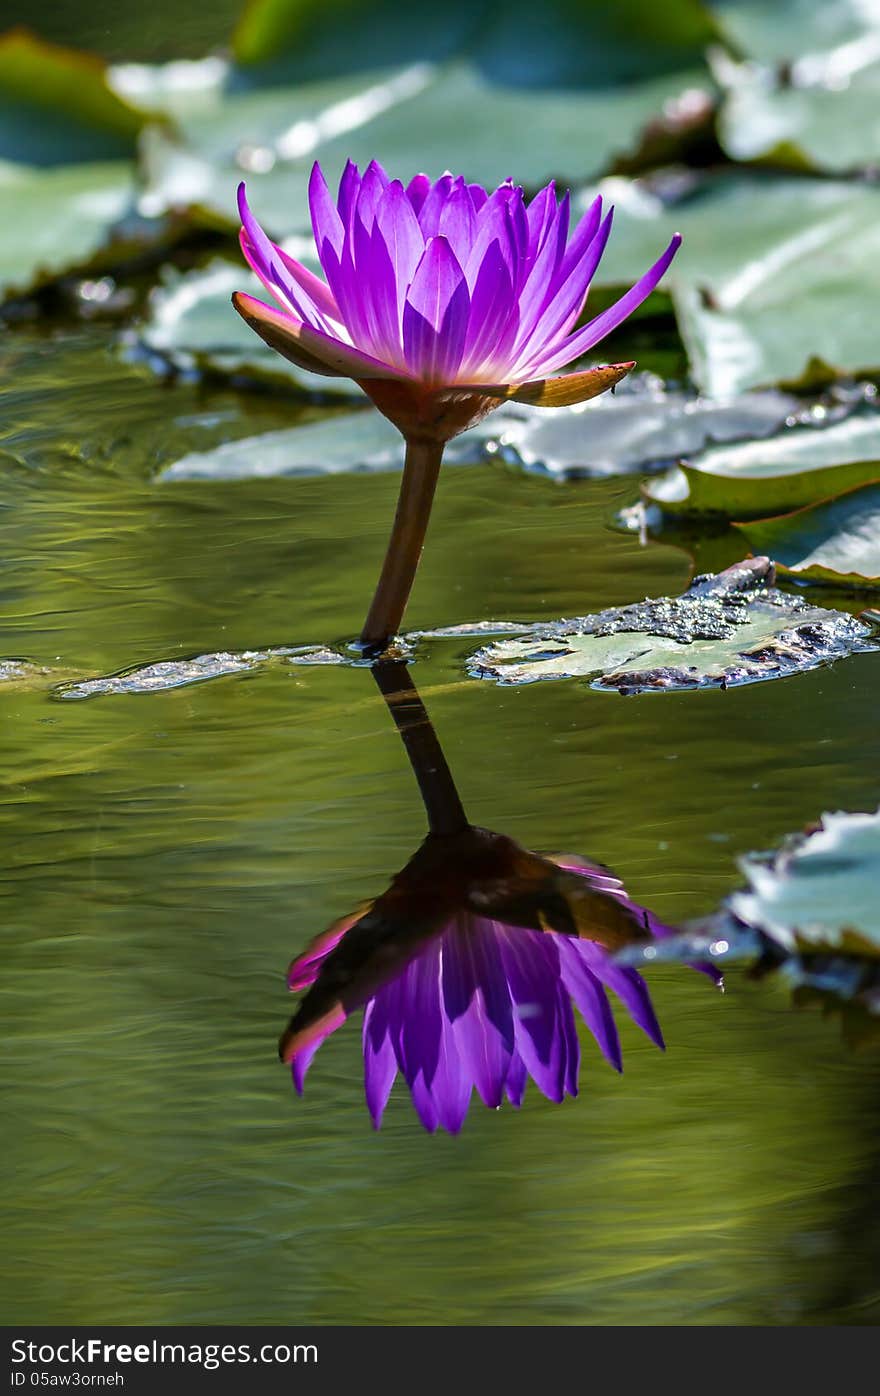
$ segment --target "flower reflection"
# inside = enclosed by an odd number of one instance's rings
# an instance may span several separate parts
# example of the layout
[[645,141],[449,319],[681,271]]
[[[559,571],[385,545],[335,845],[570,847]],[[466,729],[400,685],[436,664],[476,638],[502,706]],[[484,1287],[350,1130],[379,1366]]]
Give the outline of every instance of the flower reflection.
[[366,1097],[373,1123],[378,1127],[398,1071],[404,1078],[424,1127],[458,1132],[465,1118],[474,1087],[486,1106],[521,1105],[529,1076],[551,1101],[577,1094],[580,1055],[575,1006],[608,1063],[622,1070],[621,1046],[607,991],[611,991],[652,1042],[663,1048],[663,1038],[644,981],[635,969],[618,965],[609,953],[630,942],[666,935],[670,930],[627,897],[620,881],[603,868],[572,856],[549,858],[527,851],[509,838],[468,824],[435,735],[404,665],[382,663],[373,670],[400,731],[420,785],[431,830],[419,849],[376,902],[331,926],[294,960],[289,972],[289,988],[307,991],[279,1046],[299,1093],[318,1046],[357,1009],[362,1007]]

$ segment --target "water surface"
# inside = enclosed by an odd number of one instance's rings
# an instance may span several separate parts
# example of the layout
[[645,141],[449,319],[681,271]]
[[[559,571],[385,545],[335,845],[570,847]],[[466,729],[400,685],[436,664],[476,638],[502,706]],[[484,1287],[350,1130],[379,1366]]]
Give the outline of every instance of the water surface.
[[[278,666],[163,693],[62,701],[44,688],[1,683],[4,1131],[9,1179],[3,1314],[5,1322],[212,1322],[629,1324],[868,1323],[879,1316],[876,1220],[878,1061],[845,1050],[836,1021],[793,1011],[785,984],[729,970],[726,995],[686,969],[658,966],[648,977],[669,1050],[662,1055],[620,1014],[625,1074],[608,1069],[584,1032],[580,1099],[555,1107],[530,1089],[521,1113],[473,1105],[460,1138],[425,1135],[400,1084],[376,1135],[364,1108],[359,1025],[349,1022],[318,1053],[301,1101],[275,1055],[291,1007],[283,976],[289,959],[328,922],[381,890],[423,837],[422,809],[400,742],[366,670]],[[292,423],[299,409],[284,399],[160,383],[144,369],[121,363],[104,328],[59,334],[20,328],[6,335],[0,432],[0,658],[28,659],[62,677],[103,673],[154,660],[268,645],[345,642],[357,633],[385,540],[398,483],[392,474],[213,485],[152,483],[158,469],[188,451]],[[623,698],[566,682],[508,689],[464,680],[465,641],[445,641],[412,666],[471,819],[539,850],[580,852],[617,870],[632,897],[670,921],[708,913],[737,884],[736,855],[768,847],[828,809],[877,807],[879,655],[865,655],[794,679],[728,691]],[[686,554],[610,531],[607,521],[637,493],[632,480],[559,485],[497,466],[446,470],[408,622],[419,629],[470,620],[555,618],[683,589],[690,572]]]

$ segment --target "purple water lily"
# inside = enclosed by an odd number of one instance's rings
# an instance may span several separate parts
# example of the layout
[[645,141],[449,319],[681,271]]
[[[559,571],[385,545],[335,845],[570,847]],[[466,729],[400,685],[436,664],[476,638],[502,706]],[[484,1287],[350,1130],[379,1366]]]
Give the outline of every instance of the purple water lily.
[[379,1125],[395,1076],[402,1071],[424,1126],[459,1130],[474,1087],[487,1105],[521,1104],[529,1075],[553,1101],[577,1092],[580,1052],[572,1004],[576,1005],[607,1061],[621,1070],[620,1043],[606,993],[610,988],[653,1042],[664,1045],[646,986],[636,970],[616,964],[612,953],[628,944],[669,935],[671,930],[627,897],[621,882],[606,869],[571,855],[551,859],[526,850],[507,836],[470,826],[432,724],[404,664],[382,660],[372,671],[403,741],[422,795],[430,832],[414,856],[376,901],[338,922],[313,941],[289,967],[289,988],[306,993],[280,1042],[280,1056],[291,1064],[294,1084],[301,1093],[306,1072],[321,1043],[357,1009],[364,1008],[363,1043],[367,1102],[375,1125]]
[[238,292],[232,297],[236,309],[264,340],[291,361],[321,375],[352,377],[406,438],[407,452],[399,508],[380,583],[361,638],[367,648],[382,649],[399,626],[419,560],[445,442],[509,398],[546,407],[582,402],[615,385],[634,365],[628,362],[555,377],[556,372],[591,350],[633,312],[657,286],[681,242],[677,233],[659,259],[622,298],[580,328],[575,328],[611,230],[613,212],[597,197],[569,236],[570,196],[558,198],[552,182],[530,200],[509,180],[492,192],[447,173],[434,182],[421,173],[404,186],[373,161],[362,174],[348,162],[334,203],[319,165],[313,167],[309,190],[313,231],[325,282],[271,242],[248,208],[243,185],[239,191],[242,251],[279,308]]
[[486,1106],[521,1105],[529,1076],[553,1102],[577,1094],[580,1052],[574,1004],[608,1063],[622,1071],[621,1043],[606,991],[611,989],[649,1039],[662,1049],[663,1039],[643,978],[634,969],[617,965],[606,947],[668,931],[627,898],[621,883],[605,869],[570,857],[558,862],[529,852],[502,835],[470,827],[455,835],[431,836],[371,909],[337,923],[294,961],[289,972],[289,988],[309,991],[281,1041],[281,1057],[290,1063],[298,1093],[318,1046],[356,1009],[362,1006],[366,1098],[374,1126],[378,1128],[397,1073],[403,1074],[423,1126],[455,1133],[462,1127],[474,1087]]

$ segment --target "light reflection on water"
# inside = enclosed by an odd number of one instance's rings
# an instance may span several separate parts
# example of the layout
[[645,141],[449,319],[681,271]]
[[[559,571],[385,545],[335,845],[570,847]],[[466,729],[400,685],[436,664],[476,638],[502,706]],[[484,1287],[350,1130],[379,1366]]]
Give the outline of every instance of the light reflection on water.
[[[876,1320],[877,1060],[844,1051],[836,1022],[792,1011],[786,986],[730,970],[723,999],[698,975],[662,965],[646,975],[668,1048],[664,1056],[620,1014],[624,1076],[609,1070],[584,1033],[580,1100],[558,1107],[530,1090],[521,1112],[472,1109],[459,1138],[425,1135],[400,1084],[375,1135],[365,1115],[358,1031],[335,1033],[316,1056],[302,1101],[275,1057],[275,1039],[289,1008],[282,971],[291,954],[342,910],[382,891],[389,869],[403,866],[424,831],[413,786],[382,701],[364,670],[281,668],[168,692],[61,703],[11,684],[0,688],[4,1069],[4,1136],[9,1176],[3,1314],[7,1322],[168,1321],[755,1323]],[[178,419],[221,408],[243,414],[241,435],[289,421],[285,406],[158,386],[135,371],[111,390],[141,422],[162,421],[157,437],[126,431],[97,379],[77,397],[76,442],[91,441],[91,457],[37,473],[26,451],[29,432],[47,429],[7,397],[4,432],[26,461],[12,473],[0,520],[0,655],[100,672],[189,653],[337,640],[356,634],[397,486],[392,477],[153,489],[147,475],[192,443]],[[668,923],[709,912],[737,881],[736,855],[772,845],[828,808],[874,808],[878,746],[874,707],[880,660],[872,654],[795,680],[731,692],[627,700],[562,683],[507,690],[465,682],[453,643],[414,668],[470,818],[529,847],[584,850],[625,877],[628,893]],[[615,481],[562,488],[496,468],[447,473],[410,619],[415,628],[491,616],[557,616],[681,589],[685,555],[608,532],[603,523],[633,492]],[[34,349],[40,375],[65,372],[61,348]]]

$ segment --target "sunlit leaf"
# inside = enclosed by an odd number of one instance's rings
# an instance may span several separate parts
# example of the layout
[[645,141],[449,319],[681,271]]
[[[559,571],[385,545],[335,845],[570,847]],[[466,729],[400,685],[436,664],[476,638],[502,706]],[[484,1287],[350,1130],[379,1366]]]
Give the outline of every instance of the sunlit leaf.
[[576,619],[532,626],[526,636],[501,640],[478,651],[469,662],[470,673],[505,684],[518,684],[550,679],[587,678],[594,689],[633,693],[729,687],[792,675],[849,654],[878,648],[868,625],[841,613],[811,606],[768,585],[771,570],[765,557],[735,566],[716,576],[698,578],[682,597],[654,599]]
[[774,4],[713,4],[724,30],[748,61],[717,63],[717,74],[728,90],[719,118],[721,144],[735,160],[760,160],[837,172],[875,166],[880,135],[880,32],[877,7],[855,0],[837,0],[832,4],[817,4],[810,0],[774,0]]
[[880,483],[875,483],[780,518],[747,524],[741,530],[754,550],[768,553],[785,572],[802,579],[837,583],[858,587],[880,586]]
[[643,497],[673,515],[712,515],[735,519],[764,518],[793,511],[880,478],[880,413],[855,414],[828,426],[795,425],[764,441],[752,440],[730,445],[711,446],[662,477],[643,486]]
[[[0,196],[9,212],[0,231],[0,296],[24,292],[61,274],[113,262],[113,256],[101,257],[110,247],[113,227],[130,211],[134,197],[134,169],[125,161],[96,164],[74,164],[52,169],[30,168],[9,163],[0,163]],[[117,251],[125,251],[125,238],[117,238]]]
[[880,869],[880,811],[873,813],[826,813],[815,830],[792,838],[780,852],[770,857],[749,856],[741,861],[748,888],[732,895],[726,904],[736,919],[764,933],[788,951],[809,948],[880,952],[880,899],[876,896]]
[[815,384],[842,374],[880,373],[880,341],[872,317],[865,313],[866,289],[873,284],[880,255],[880,188],[870,185],[809,178],[769,177],[754,173],[727,173],[676,181],[658,187],[609,179],[602,190],[618,205],[614,229],[601,270],[601,281],[631,282],[676,228],[686,232],[682,247],[663,284],[670,291],[695,380],[710,397],[726,397],[750,387],[779,383]]
[[148,318],[137,332],[138,343],[176,369],[195,368],[245,380],[273,380],[298,386],[321,396],[347,397],[360,396],[355,384],[344,378],[330,378],[301,369],[271,350],[232,309],[231,296],[236,289],[261,295],[265,294],[249,269],[218,258],[199,271],[182,274],[172,270],[165,273],[162,284],[151,293]]

